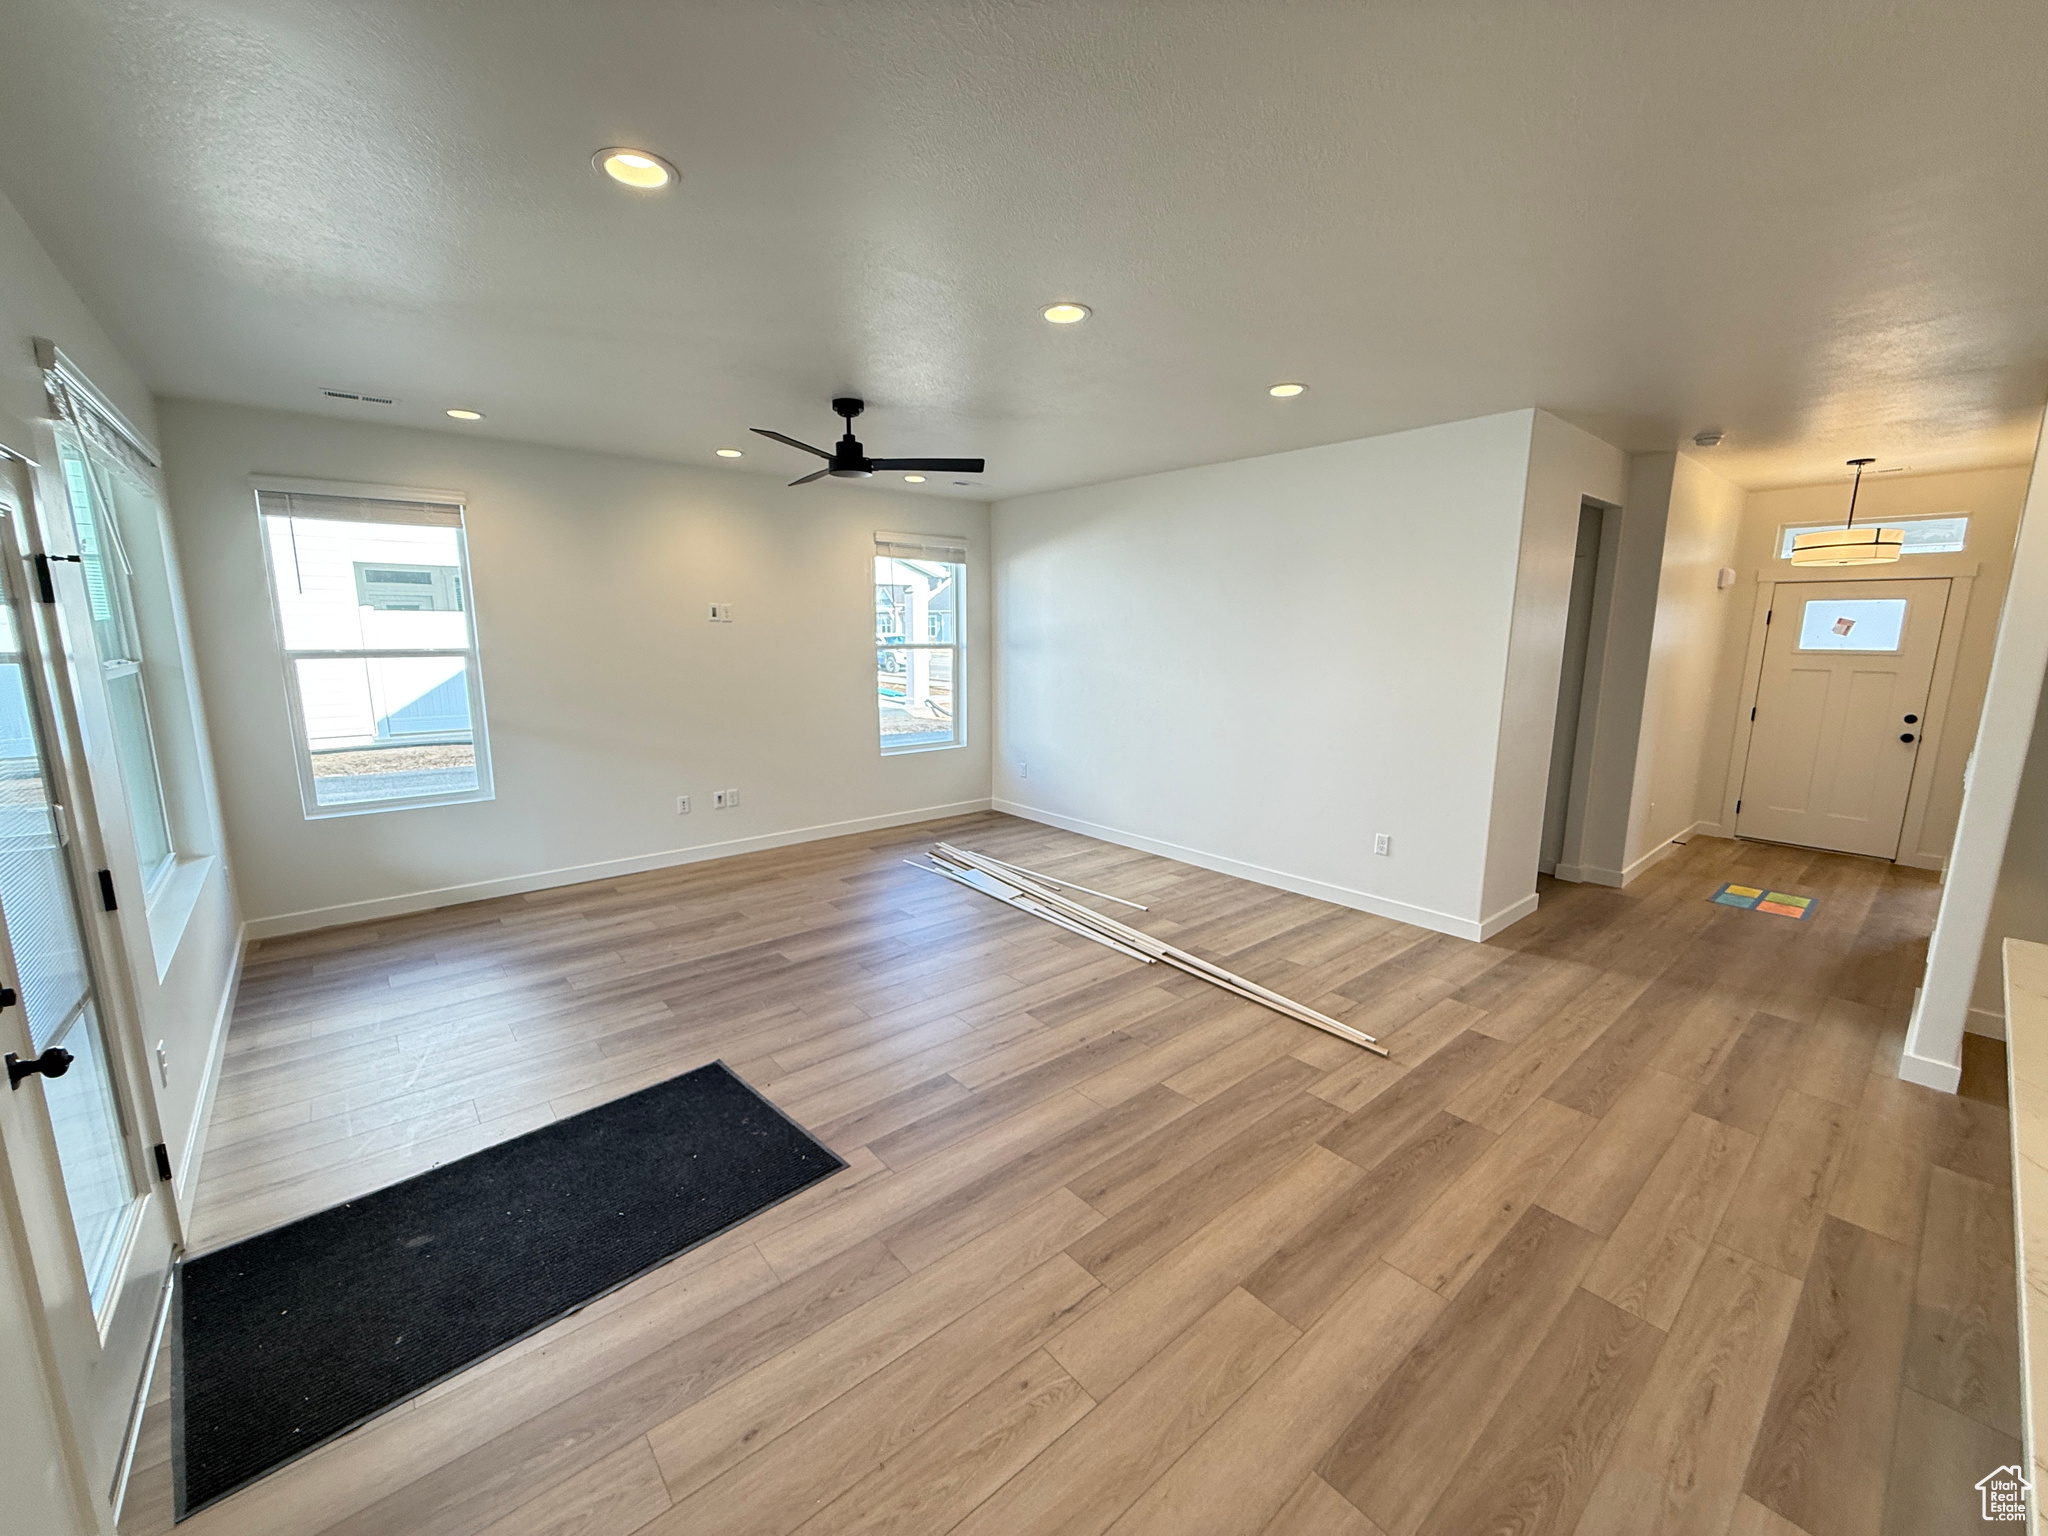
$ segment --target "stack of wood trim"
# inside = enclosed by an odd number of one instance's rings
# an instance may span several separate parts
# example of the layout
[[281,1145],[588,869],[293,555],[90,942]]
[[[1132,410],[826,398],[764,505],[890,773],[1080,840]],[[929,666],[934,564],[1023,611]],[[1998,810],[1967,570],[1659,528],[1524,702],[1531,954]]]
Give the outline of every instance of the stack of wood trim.
[[910,866],[943,876],[1144,963],[1164,963],[1239,996],[1386,1057],[1389,1053],[1370,1035],[1096,911],[1061,893],[1072,889],[1142,911],[1141,905],[941,842],[931,849],[929,865],[906,859]]

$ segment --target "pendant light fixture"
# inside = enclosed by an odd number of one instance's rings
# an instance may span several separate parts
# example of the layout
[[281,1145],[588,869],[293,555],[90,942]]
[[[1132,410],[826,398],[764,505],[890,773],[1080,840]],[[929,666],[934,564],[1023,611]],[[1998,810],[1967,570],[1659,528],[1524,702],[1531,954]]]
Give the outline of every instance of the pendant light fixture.
[[1848,566],[1894,562],[1901,558],[1904,530],[1871,525],[1856,527],[1854,518],[1861,477],[1865,467],[1875,460],[1865,457],[1846,461],[1856,471],[1848,517],[1843,528],[1816,530],[1795,535],[1790,562],[1793,566]]

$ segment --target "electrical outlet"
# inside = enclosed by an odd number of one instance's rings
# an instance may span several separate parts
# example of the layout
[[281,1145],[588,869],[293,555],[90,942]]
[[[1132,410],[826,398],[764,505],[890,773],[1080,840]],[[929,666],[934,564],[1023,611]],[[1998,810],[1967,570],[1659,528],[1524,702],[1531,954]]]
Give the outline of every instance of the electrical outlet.
[[733,622],[734,612],[733,605],[726,603],[714,603],[709,605],[709,622],[720,623],[728,623]]
[[1381,856],[1391,856],[1391,836],[1387,834],[1376,834],[1374,841],[1374,854]]
[[156,1045],[155,1054],[159,1072],[160,1082],[163,1087],[168,1088],[168,1059],[166,1043],[161,1040]]
[[690,814],[691,810],[690,796],[678,796],[676,800],[676,813],[680,815]]

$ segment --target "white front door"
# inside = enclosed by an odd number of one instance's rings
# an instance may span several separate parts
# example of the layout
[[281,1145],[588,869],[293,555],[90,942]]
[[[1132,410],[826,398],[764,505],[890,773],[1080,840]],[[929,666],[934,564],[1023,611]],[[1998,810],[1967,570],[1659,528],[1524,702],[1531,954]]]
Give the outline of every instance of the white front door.
[[1895,858],[1926,716],[1928,697],[1950,586],[1946,578],[1779,583],[1774,588],[1750,745],[1737,812],[1736,835],[1849,853]]
[[59,1427],[76,1480],[107,1530],[139,1384],[151,1347],[174,1243],[174,1219],[134,1111],[138,1089],[98,985],[96,882],[78,858],[82,792],[64,769],[78,754],[54,695],[31,567],[20,554],[26,491],[17,465],[0,462],[0,988],[0,1045],[16,1068],[0,1091],[0,1211],[25,1241],[33,1298],[64,1421]]

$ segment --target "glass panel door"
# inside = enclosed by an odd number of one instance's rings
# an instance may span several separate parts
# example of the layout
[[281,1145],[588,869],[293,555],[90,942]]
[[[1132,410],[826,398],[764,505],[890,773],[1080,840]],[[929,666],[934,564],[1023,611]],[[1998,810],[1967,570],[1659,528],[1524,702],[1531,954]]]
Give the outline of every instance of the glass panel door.
[[11,584],[0,581],[0,774],[0,905],[33,1051],[56,1046],[71,1053],[74,1063],[63,1076],[43,1080],[73,1225],[85,1266],[95,1312],[106,1304],[117,1269],[123,1237],[137,1199],[109,1063],[94,999],[82,927],[65,847],[68,835],[62,806],[54,794]]

